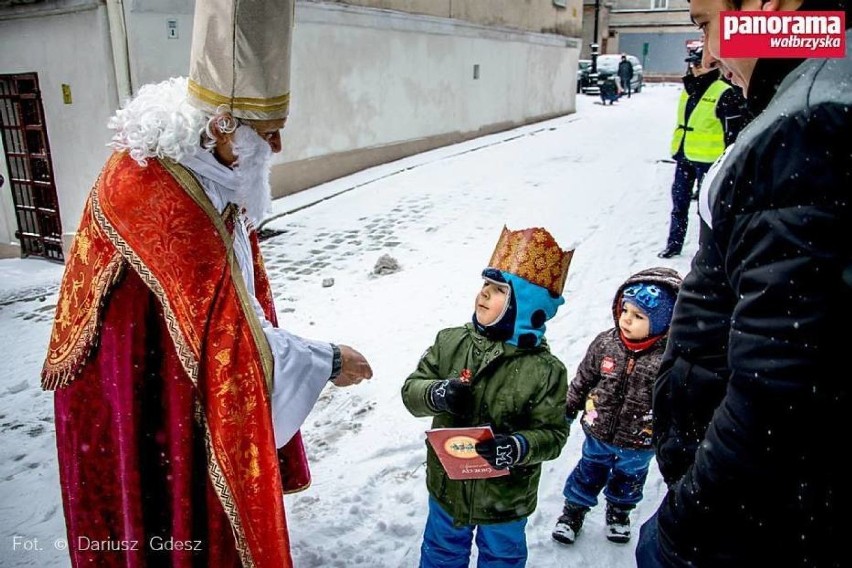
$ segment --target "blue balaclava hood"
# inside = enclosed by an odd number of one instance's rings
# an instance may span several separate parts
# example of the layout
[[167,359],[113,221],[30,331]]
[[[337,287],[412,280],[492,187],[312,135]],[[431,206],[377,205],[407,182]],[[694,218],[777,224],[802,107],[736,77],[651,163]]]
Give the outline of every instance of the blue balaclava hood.
[[473,323],[478,332],[495,341],[502,341],[523,348],[535,347],[541,344],[546,328],[545,323],[555,315],[559,306],[566,300],[561,296],[554,296],[546,289],[513,274],[492,268],[486,268],[482,274],[483,278],[494,282],[508,284],[510,288],[508,299],[509,304],[502,317],[487,327],[478,322],[474,311]]

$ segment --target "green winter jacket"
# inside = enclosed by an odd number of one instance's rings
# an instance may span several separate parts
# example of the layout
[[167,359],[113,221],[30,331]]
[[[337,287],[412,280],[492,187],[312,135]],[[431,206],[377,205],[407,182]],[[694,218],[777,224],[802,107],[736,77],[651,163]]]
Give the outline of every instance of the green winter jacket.
[[[512,467],[510,476],[462,481],[449,479],[431,447],[427,444],[427,489],[459,526],[508,522],[527,517],[535,510],[542,462],[557,458],[567,439],[568,429],[564,414],[564,403],[567,391],[567,373],[563,364],[551,354],[545,342],[539,347],[524,350],[505,343],[492,341],[477,333],[471,323],[464,326],[440,331],[433,346],[428,349],[421,359],[415,372],[407,378],[402,388],[402,399],[407,409],[415,416],[434,415],[432,428],[490,425],[496,434],[522,434],[529,443],[529,451],[520,464]],[[474,409],[472,418],[462,419],[443,412],[436,415],[426,402],[428,388],[437,381],[460,376],[465,368],[471,372],[474,397]]]

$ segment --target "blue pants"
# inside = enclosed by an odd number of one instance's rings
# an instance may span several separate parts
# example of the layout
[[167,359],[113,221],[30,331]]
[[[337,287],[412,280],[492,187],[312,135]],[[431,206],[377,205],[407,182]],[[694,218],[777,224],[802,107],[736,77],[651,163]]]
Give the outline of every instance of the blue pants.
[[641,501],[651,459],[654,455],[654,449],[643,450],[622,448],[600,441],[593,437],[587,435],[582,451],[582,458],[565,482],[563,494],[567,502],[591,508],[597,504],[597,496],[603,488],[606,500],[613,504],[631,508]]
[[478,550],[478,568],[524,568],[528,554],[525,534],[526,518],[516,521],[498,524],[454,526],[453,520],[431,496],[429,502],[429,511],[421,551],[420,568],[468,568],[474,529],[476,529],[476,543]]
[[614,89],[605,91],[602,87],[600,94],[601,101],[604,105],[608,102],[611,104],[616,101],[617,101],[619,97],[617,93]]
[[667,248],[672,248],[680,252],[684,243],[687,230],[689,209],[693,187],[697,183],[699,187],[705,175],[711,164],[707,163],[693,162],[686,159],[679,159],[677,163],[674,181],[671,189],[672,205],[669,236],[668,237]]

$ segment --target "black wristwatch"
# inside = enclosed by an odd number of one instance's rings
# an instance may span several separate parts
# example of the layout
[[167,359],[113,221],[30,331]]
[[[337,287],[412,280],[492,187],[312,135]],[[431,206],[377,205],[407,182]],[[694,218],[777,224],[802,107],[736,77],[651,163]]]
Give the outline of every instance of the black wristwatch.
[[340,375],[342,368],[342,359],[341,352],[339,348],[335,343],[331,343],[332,353],[333,353],[332,360],[332,367],[330,376],[328,380],[333,381]]

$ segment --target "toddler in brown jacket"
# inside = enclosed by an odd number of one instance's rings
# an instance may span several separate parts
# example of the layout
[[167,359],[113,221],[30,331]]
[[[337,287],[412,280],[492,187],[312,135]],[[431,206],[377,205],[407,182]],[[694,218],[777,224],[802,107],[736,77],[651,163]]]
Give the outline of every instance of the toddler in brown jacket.
[[618,289],[613,302],[614,327],[601,333],[593,340],[569,387],[566,404],[566,419],[571,423],[579,411],[583,411],[581,423],[586,436],[580,461],[566,480],[564,488],[565,506],[552,534],[553,539],[566,545],[574,542],[589,509],[597,504],[598,494],[603,490],[606,501],[606,537],[613,542],[625,543],[630,539],[629,513],[642,498],[643,488],[654,451],[652,443],[652,416],[651,407],[654,382],[660,367],[675,301],[682,279],[676,271],[662,266],[641,271],[627,279]]

